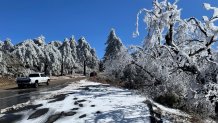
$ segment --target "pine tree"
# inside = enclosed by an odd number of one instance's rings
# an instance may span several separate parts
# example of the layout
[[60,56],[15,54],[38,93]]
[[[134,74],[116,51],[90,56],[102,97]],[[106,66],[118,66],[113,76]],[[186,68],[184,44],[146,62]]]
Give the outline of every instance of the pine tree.
[[84,63],[85,60],[86,62],[87,67],[92,68],[90,69],[94,69],[96,68],[97,70],[98,64],[98,58],[97,58],[95,50],[91,48],[89,44],[84,37],[80,38],[78,41],[77,50],[77,54],[79,62],[80,63]]
[[4,42],[3,46],[2,47],[3,50],[6,51],[12,51],[14,47],[13,44],[12,44],[10,39],[8,37]]
[[110,32],[109,37],[108,35],[108,39],[106,43],[106,48],[103,60],[105,62],[106,60],[113,59],[117,56],[118,53],[125,49],[125,48],[122,43],[120,39],[117,37],[114,29],[113,28]]
[[112,29],[108,37],[108,39],[106,43],[107,47],[106,46],[106,51],[103,60],[103,68],[105,68],[104,72],[108,74],[109,75],[113,75],[110,77],[113,77],[118,78],[122,76],[122,72],[125,66],[130,63],[132,59],[128,52],[126,47],[122,44],[121,40],[116,36],[115,31],[116,30]]
[[76,48],[77,44],[75,39],[74,36],[72,36],[69,41],[70,43],[71,51],[72,55],[75,60],[77,59],[77,49]]
[[4,42],[0,41],[0,49],[1,51],[4,44]]
[[39,46],[44,46],[45,44],[45,37],[42,35],[38,37],[34,39],[33,38],[34,43],[35,43]]
[[91,49],[90,46],[84,37],[83,37],[78,40],[77,51],[78,60],[82,63],[86,60],[87,56],[90,56],[91,55],[90,52]]

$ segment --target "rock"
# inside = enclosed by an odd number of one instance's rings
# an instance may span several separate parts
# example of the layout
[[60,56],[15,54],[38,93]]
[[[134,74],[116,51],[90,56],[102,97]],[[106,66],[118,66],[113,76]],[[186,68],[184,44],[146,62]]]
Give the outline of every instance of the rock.
[[96,77],[97,75],[98,74],[94,71],[90,73],[90,77]]

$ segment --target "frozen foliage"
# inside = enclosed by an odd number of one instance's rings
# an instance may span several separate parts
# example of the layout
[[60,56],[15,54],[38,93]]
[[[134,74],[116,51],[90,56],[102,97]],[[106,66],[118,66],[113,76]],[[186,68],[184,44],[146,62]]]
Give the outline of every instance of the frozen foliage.
[[[130,55],[124,50],[119,50],[121,46],[125,47],[119,43],[114,44],[111,42],[115,41],[119,42],[119,39],[110,37],[115,37],[112,32],[109,37],[104,59],[113,64],[108,64],[109,67],[105,66],[105,71],[114,71],[108,74],[114,75],[118,70],[119,76],[116,77],[125,81],[130,88],[139,88],[141,89],[152,98],[163,97],[166,95],[172,96],[166,98],[177,99],[176,104],[172,104],[172,107],[190,111],[198,112],[200,115],[209,116],[215,116],[218,112],[218,108],[217,97],[215,95],[217,83],[218,66],[218,57],[217,53],[212,47],[217,41],[218,29],[216,23],[218,17],[217,8],[205,3],[204,6],[207,10],[214,10],[213,17],[203,16],[203,22],[193,17],[186,19],[181,19],[181,9],[178,8],[177,1],[171,3],[166,0],[160,2],[157,0],[153,0],[153,7],[151,10],[141,9],[137,15],[136,32],[134,32],[134,36],[139,35],[138,26],[139,19],[140,14],[145,14],[144,19],[143,19],[146,25],[146,33],[143,46],[132,46],[130,54],[132,56],[127,59],[120,57],[120,56]],[[119,67],[120,63],[123,63],[121,68]],[[119,57],[116,59],[117,53]],[[213,96],[213,101],[210,100]],[[109,61],[105,58],[111,59]]]
[[[214,11],[213,15],[211,19],[217,19],[218,15],[218,8],[214,7],[213,7],[209,4],[208,3],[204,3],[204,6],[206,10],[213,10]],[[205,16],[204,15],[204,17],[205,17]]]
[[[185,105],[185,106],[190,105],[197,108],[192,110],[199,112],[203,110],[210,115],[214,115],[215,113],[213,106],[207,101],[207,97],[203,94],[198,92],[203,89],[202,86],[211,82],[217,82],[216,78],[217,74],[217,66],[216,61],[213,60],[213,54],[216,54],[211,47],[216,41],[217,33],[217,28],[214,23],[216,18],[216,8],[211,6],[207,4],[204,4],[207,9],[214,9],[214,14],[211,19],[207,19],[208,17],[204,16],[204,22],[201,22],[195,18],[191,18],[183,20],[180,17],[181,10],[177,6],[175,3],[172,4],[167,1],[159,2],[157,0],[152,4],[154,5],[153,10],[145,11],[146,16],[145,16],[144,20],[147,25],[148,33],[147,37],[145,39],[144,53],[148,54],[143,56],[144,61],[139,63],[142,66],[148,71],[155,77],[159,80],[155,80],[159,85],[154,86],[155,90],[160,90],[154,92],[154,96],[162,95],[164,93],[174,93],[181,98],[181,103],[175,107],[180,108]],[[187,99],[187,104],[183,102]],[[161,83],[157,82],[160,80]]]
[[84,37],[83,37],[78,40],[77,51],[78,60],[81,65],[85,64],[84,63],[85,60],[87,66],[92,69],[98,69],[98,62],[96,54],[95,49],[92,49]]
[[[3,44],[0,45],[2,47],[2,50],[4,50],[4,51],[10,51],[13,50],[13,44],[11,43],[11,40],[9,38],[6,39]],[[2,45],[2,46],[1,45]]]
[[4,52],[0,51],[0,62],[4,61],[3,60],[3,53]]
[[115,58],[118,53],[121,52],[126,49],[123,45],[120,39],[116,36],[114,28],[113,30],[112,28],[108,37],[108,40],[106,42],[106,48],[104,57],[104,61],[106,61],[106,60]]
[[44,46],[45,44],[45,38],[42,34],[40,37],[36,38],[33,40],[34,42],[35,43],[39,46]]
[[130,64],[132,59],[131,55],[129,55],[127,48],[123,45],[120,39],[116,36],[115,31],[116,30],[112,29],[108,37],[108,39],[106,43],[106,49],[103,61],[104,66],[105,70],[105,73],[112,75],[116,78],[118,78],[122,76],[122,72],[126,65]]
[[17,57],[13,54],[5,51],[0,51],[0,74],[4,76],[15,76],[15,77],[21,74],[21,72],[24,76],[25,75],[31,71],[31,70],[24,67],[24,66],[18,58],[15,58]]
[[[75,72],[81,72],[83,67],[83,61],[84,59],[88,61],[88,66],[87,66],[90,70],[94,70],[98,68],[98,59],[97,57],[94,49],[92,49],[86,41],[82,42],[79,39],[79,43],[77,46],[76,40],[72,37],[68,39],[68,38],[65,39],[63,43],[59,41],[53,41],[47,44],[46,44],[44,35],[39,37],[34,39],[33,40],[29,39],[14,46],[12,45],[10,40],[8,38],[4,43],[0,43],[0,47],[2,51],[7,52],[17,58],[25,68],[36,72],[44,72],[49,75],[60,75],[62,71],[64,75],[65,74],[71,74]],[[85,56],[81,56],[81,54],[85,54]],[[4,66],[8,66],[6,62]]]

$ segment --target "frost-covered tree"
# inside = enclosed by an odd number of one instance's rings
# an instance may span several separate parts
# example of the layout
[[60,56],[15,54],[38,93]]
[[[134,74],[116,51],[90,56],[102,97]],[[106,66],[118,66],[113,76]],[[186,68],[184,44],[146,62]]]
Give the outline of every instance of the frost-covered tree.
[[143,48],[138,48],[134,55],[136,61],[135,65],[139,66],[150,75],[144,75],[154,78],[154,88],[147,92],[152,92],[155,97],[164,93],[173,93],[177,94],[180,98],[184,100],[188,100],[187,104],[188,103],[194,107],[199,107],[192,110],[205,110],[209,114],[214,114],[214,110],[213,106],[216,107],[215,102],[211,103],[208,103],[208,98],[205,97],[205,94],[199,92],[204,90],[205,85],[211,85],[211,83],[217,83],[216,76],[217,78],[217,64],[215,60],[214,51],[212,46],[217,40],[217,35],[218,29],[215,22],[217,21],[217,8],[213,7],[209,4],[204,4],[204,7],[208,10],[214,10],[214,13],[212,17],[203,16],[203,20],[202,22],[197,19],[193,17],[186,19],[181,19],[181,9],[176,5],[177,1],[172,4],[166,0],[160,2],[157,0],[153,0],[153,9],[149,10],[145,9],[140,10],[137,16],[137,29],[133,36],[139,35],[138,28],[139,14],[145,13],[144,21],[146,24],[147,33],[144,44]]
[[[159,2],[155,0],[153,10],[148,10],[144,9],[139,12],[139,14],[144,11],[146,15],[144,19],[148,29],[148,33],[145,42],[145,48],[152,48],[156,45],[160,46],[167,49],[171,54],[172,52],[173,59],[180,69],[194,73],[200,74],[200,69],[197,63],[196,58],[199,54],[201,57],[206,56],[210,56],[211,46],[216,40],[216,35],[214,28],[215,28],[214,23],[215,20],[212,18],[210,21],[202,23],[195,18],[190,18],[186,20],[182,20],[180,17],[181,11],[182,10],[177,8],[176,2],[172,4],[167,1]],[[204,20],[208,20],[206,16],[204,16]],[[137,30],[135,34],[139,34]],[[178,61],[180,60],[184,62]],[[178,57],[178,60],[174,60],[177,59]]]
[[62,45],[62,42],[60,41],[52,41],[49,43],[47,44],[52,44],[54,46],[58,48]]
[[2,51],[2,47],[4,44],[4,42],[0,41],[0,48]]
[[127,48],[123,45],[122,41],[117,37],[114,29],[112,29],[109,34],[108,39],[106,42],[106,48],[103,60],[104,68],[105,70],[103,71],[107,74],[112,75],[116,78],[121,78],[121,77],[123,74],[123,70],[127,64],[131,63],[132,58],[128,52]]
[[67,73],[67,74],[71,73],[71,71],[73,67],[75,64],[75,58],[74,60],[75,54],[71,54],[75,52],[72,52],[71,43],[71,41],[67,38],[66,37],[61,47],[59,48],[62,55],[62,68],[65,74]]
[[35,43],[39,46],[44,46],[45,44],[45,37],[42,35],[38,37],[34,39],[33,38],[34,43]]
[[37,72],[45,72],[46,74],[53,75],[59,75],[61,74],[61,70],[63,67],[63,73],[66,74],[70,74],[76,72],[81,72],[81,67],[82,69],[83,64],[79,58],[81,58],[80,54],[84,54],[85,51],[86,53],[87,58],[85,57],[82,58],[87,59],[88,63],[88,69],[92,70],[96,68],[98,68],[98,59],[96,55],[95,50],[92,49],[87,42],[84,44],[84,48],[81,50],[76,49],[81,47],[80,46],[78,47],[76,40],[72,37],[68,39],[67,37],[63,42],[59,41],[53,41],[47,44],[46,43],[44,35],[39,37],[34,39],[29,39],[14,46],[12,45],[5,45],[11,43],[1,43],[2,51],[6,51],[20,60],[23,65],[24,66],[31,71],[31,70]]
[[72,36],[69,41],[70,42],[71,52],[72,55],[75,60],[77,59],[77,48],[76,50],[77,43],[74,37],[75,36]]
[[86,62],[87,67],[88,67],[92,69],[97,70],[98,68],[98,58],[97,58],[95,50],[90,47],[90,46],[84,37],[83,37],[78,40],[77,51],[78,62],[79,62],[81,66],[84,66],[84,62]]
[[50,75],[54,74],[52,75],[60,75],[62,55],[59,49],[58,50],[59,46],[63,45],[58,41],[54,41],[45,46],[45,53],[46,57],[44,58],[46,61],[46,63],[48,63],[47,73],[51,74]]
[[12,51],[14,46],[13,45],[11,42],[11,39],[7,38],[4,42],[2,46],[2,50],[7,51]]
[[110,33],[109,34],[108,39],[105,44],[106,44],[106,48],[104,56],[104,61],[112,59],[116,57],[118,53],[126,49],[119,38],[117,37],[114,29],[111,29]]
[[88,43],[84,37],[83,37],[78,40],[77,51],[77,55],[80,62],[81,60],[82,65],[83,63],[82,62],[86,60],[86,57],[91,55],[90,51],[91,49],[90,45]]
[[24,65],[27,66],[31,66],[31,69],[33,69],[37,71],[42,71],[44,67],[41,63],[45,63],[39,58],[44,58],[45,56],[43,49],[38,46],[38,45],[33,42],[33,40],[27,40],[15,46],[15,50],[11,53],[16,54],[17,58],[19,58]]

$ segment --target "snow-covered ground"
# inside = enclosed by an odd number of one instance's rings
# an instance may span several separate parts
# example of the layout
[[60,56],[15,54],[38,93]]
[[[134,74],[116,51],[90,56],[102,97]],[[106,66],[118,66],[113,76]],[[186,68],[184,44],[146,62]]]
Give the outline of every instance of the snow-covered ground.
[[[150,123],[150,114],[148,106],[143,102],[146,100],[145,97],[138,95],[133,92],[129,90],[112,87],[108,85],[92,82],[86,80],[83,80],[73,83],[66,87],[60,90],[56,91],[46,92],[42,92],[40,97],[36,100],[32,100],[22,105],[17,105],[12,108],[17,109],[14,113],[11,107],[3,110],[1,110],[0,121],[8,121],[7,118],[14,117],[16,119],[10,119],[20,123],[53,123],[51,122],[60,123]],[[186,114],[183,114],[178,111],[174,110],[169,110],[173,113],[179,115],[186,116]],[[158,108],[167,110],[169,109],[160,106],[156,104]],[[164,120],[162,122],[168,122],[170,121]],[[20,107],[23,110],[19,110]]]

